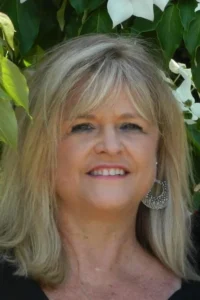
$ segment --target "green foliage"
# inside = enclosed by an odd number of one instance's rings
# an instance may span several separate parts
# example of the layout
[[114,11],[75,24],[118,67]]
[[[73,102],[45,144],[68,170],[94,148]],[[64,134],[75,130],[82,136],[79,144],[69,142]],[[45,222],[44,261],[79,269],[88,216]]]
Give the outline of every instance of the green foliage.
[[6,143],[12,147],[16,148],[17,144],[17,122],[14,110],[12,105],[21,106],[28,112],[28,89],[25,78],[16,64],[11,61],[15,57],[14,46],[14,28],[12,23],[8,16],[0,12],[0,22],[2,33],[2,38],[0,38],[1,43],[0,60],[0,141]]
[[28,87],[27,87],[25,78],[22,74],[17,66],[11,61],[5,57],[2,57],[1,61],[0,59],[1,65],[1,82],[3,87],[5,91],[11,98],[14,101],[15,105],[24,107],[27,112],[28,112],[28,100],[27,102],[28,94]]
[[[133,16],[119,25],[113,28],[112,21],[107,10],[107,0],[28,0],[22,4],[17,0],[11,0],[7,1],[1,1],[0,6],[0,140],[16,148],[17,138],[17,125],[15,115],[13,108],[16,106],[22,106],[28,114],[28,90],[25,78],[21,71],[28,68],[42,57],[47,49],[67,39],[75,37],[79,35],[93,33],[115,33],[125,35],[138,35],[149,39],[158,46],[163,54],[164,65],[168,66],[168,62],[173,58],[179,62],[185,63],[187,67],[192,69],[193,80],[199,93],[200,91],[200,11],[194,12],[197,5],[197,0],[171,0],[162,12],[155,4],[154,7],[154,21],[150,21],[140,17]],[[195,124],[187,126],[188,136],[195,162],[196,181],[200,184],[200,174],[197,170],[200,163],[200,127],[199,121]],[[195,205],[200,207],[200,192],[195,192],[194,197]],[[200,100],[196,90],[193,95],[197,102]]]
[[86,0],[71,0],[69,1],[71,5],[74,9],[75,9],[77,14],[81,14],[85,11],[88,10],[86,11],[90,12],[96,9],[102,5],[105,1],[106,0],[92,0],[94,1]]
[[192,20],[189,26],[188,31],[185,31],[184,35],[184,39],[186,47],[188,51],[193,58],[195,57],[197,47],[200,46],[200,11],[196,13],[196,15],[195,19]]
[[8,15],[11,19],[13,23],[16,30],[16,37],[18,41],[18,43],[19,49],[22,55],[24,55],[30,50],[33,45],[38,34],[39,30],[40,21],[39,12],[35,3],[34,0],[29,0],[21,5],[19,0],[10,0],[8,1],[4,1],[4,10]]
[[183,30],[180,17],[179,12],[177,5],[173,4],[167,7],[164,12],[162,16],[162,18],[157,27],[157,34],[162,48],[167,59],[170,60],[173,56],[175,51],[179,46],[181,42],[182,38]]
[[200,152],[200,131],[197,126],[198,125],[195,124],[188,126],[188,133],[189,139],[191,143],[196,149],[197,150],[199,150]]
[[132,33],[140,33],[152,31],[156,29],[162,17],[162,12],[158,7],[154,5],[154,21],[150,21],[139,17],[135,18],[132,28]]
[[61,31],[65,30],[64,29],[65,23],[65,11],[67,3],[67,0],[64,0],[60,8],[57,12],[57,18]]
[[3,100],[1,98],[0,105],[0,140],[5,143],[6,143],[11,146],[16,146],[17,142],[17,123],[14,111],[13,110],[11,103],[9,101]]
[[1,28],[3,33],[5,37],[5,39],[10,47],[11,47],[12,50],[14,50],[14,45],[13,41],[14,35],[14,27],[11,21],[8,16],[2,13],[0,13],[0,28]]
[[187,31],[192,20],[195,19],[195,8],[197,4],[196,0],[179,0],[178,5],[178,6],[180,13],[181,22],[183,26],[185,31]]
[[196,84],[196,88],[197,87],[199,91],[200,89],[200,47],[199,45],[196,49],[195,58],[192,62],[192,70],[193,78]]
[[92,32],[95,33],[108,33],[112,31],[112,23],[110,18],[107,12],[106,8],[99,8],[92,14],[91,14],[87,17],[86,18],[80,32],[82,34],[87,34]]

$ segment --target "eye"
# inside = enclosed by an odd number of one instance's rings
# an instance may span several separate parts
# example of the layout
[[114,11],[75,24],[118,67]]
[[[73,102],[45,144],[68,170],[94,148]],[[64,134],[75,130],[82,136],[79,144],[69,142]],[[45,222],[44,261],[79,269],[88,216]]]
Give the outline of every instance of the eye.
[[140,126],[134,123],[125,123],[123,124],[119,127],[123,130],[127,131],[131,130],[130,131],[132,130],[137,131],[143,131],[143,128]]
[[71,132],[73,133],[80,132],[90,131],[94,129],[94,126],[92,124],[88,123],[81,123],[83,124],[79,124],[72,126]]

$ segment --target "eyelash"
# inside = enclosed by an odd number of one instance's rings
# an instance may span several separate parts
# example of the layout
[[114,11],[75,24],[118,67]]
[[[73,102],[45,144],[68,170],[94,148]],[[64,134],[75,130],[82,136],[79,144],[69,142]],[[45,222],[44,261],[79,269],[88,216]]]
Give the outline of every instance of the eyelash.
[[[79,124],[72,127],[71,131],[72,133],[88,131],[92,131],[94,128],[94,126],[92,124],[88,123],[81,123],[83,124]],[[134,123],[124,123],[119,127],[123,126],[125,129],[125,131],[134,130],[139,131],[143,131],[143,128],[140,126]]]

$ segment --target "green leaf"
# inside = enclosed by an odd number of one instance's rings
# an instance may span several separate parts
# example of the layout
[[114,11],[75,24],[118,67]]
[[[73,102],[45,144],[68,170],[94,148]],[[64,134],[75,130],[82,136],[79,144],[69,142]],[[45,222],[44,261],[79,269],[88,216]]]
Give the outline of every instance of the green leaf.
[[195,58],[192,64],[191,71],[192,69],[192,74],[195,85],[199,92],[200,90],[200,46],[196,49],[196,53]]
[[20,43],[19,48],[20,46],[20,50],[23,55],[27,53],[31,48],[34,43],[39,31],[40,20],[39,17],[39,13],[33,0],[29,0],[22,4],[21,5],[19,0],[16,0],[16,5],[17,19],[19,31],[19,35],[18,33]]
[[178,8],[180,12],[181,21],[184,28],[187,31],[189,27],[190,22],[195,18],[195,9],[197,5],[197,4],[196,0],[179,0],[178,4]]
[[88,2],[90,1],[86,0],[71,0],[69,1],[72,7],[76,10],[77,14],[80,14],[84,12],[84,9],[85,11],[88,7]]
[[179,11],[177,7],[177,5],[168,5],[163,14],[162,20],[160,22],[157,27],[157,35],[161,46],[167,59],[170,60],[172,57],[175,51],[179,46],[182,39],[183,29],[180,18]]
[[1,37],[0,40],[0,60],[2,56],[3,58],[4,52],[4,41]]
[[200,183],[200,167],[199,169],[200,163],[200,152],[196,147],[192,146],[192,152],[191,150],[192,158],[193,165],[194,173],[193,171],[194,178],[196,183]]
[[193,194],[193,200],[194,210],[199,210],[200,208],[200,192],[197,192]]
[[52,0],[53,4],[58,8],[60,7],[62,0]]
[[70,18],[66,24],[65,28],[65,32],[68,39],[69,38],[76,37],[78,35],[79,29],[80,27],[81,29],[82,23],[80,16],[79,16],[75,13],[73,14],[71,14]]
[[199,10],[196,14],[196,17],[190,24],[188,31],[184,33],[184,39],[186,47],[190,54],[194,57],[197,47],[200,46],[200,12]]
[[192,125],[187,126],[187,131],[189,140],[195,147],[199,152],[200,150],[200,132],[197,128],[196,124],[192,124]]
[[17,127],[17,122],[16,117],[14,111],[10,102],[6,101],[0,100],[0,140],[14,148],[16,148],[17,144],[17,132],[18,134]]
[[15,32],[13,24],[10,18],[5,14],[0,12],[0,26],[4,34],[6,40],[8,44],[11,48],[13,51],[14,49],[14,44],[13,40],[14,36],[14,32]]
[[90,12],[98,8],[104,3],[105,3],[106,0],[91,0],[93,1],[88,1],[88,11]]
[[67,0],[63,0],[63,2],[60,8],[57,12],[57,18],[61,31],[65,30],[64,29],[65,21],[65,11],[67,3]]
[[72,7],[76,10],[77,14],[82,14],[86,9],[89,13],[90,12],[96,9],[102,5],[106,0],[71,0],[69,1]]
[[83,25],[81,32],[81,34],[94,33],[108,33],[112,31],[112,22],[107,12],[106,8],[99,8],[89,15],[89,17],[88,17]]
[[45,51],[38,45],[34,46],[36,47],[33,47],[25,57],[23,61],[25,66],[28,67],[34,64],[34,65],[38,63],[44,56],[45,55]]
[[0,76],[1,80],[1,83],[4,89],[7,93],[12,99],[17,106],[22,106],[28,113],[28,89],[25,77],[24,77],[17,66],[9,60],[7,58],[3,57],[0,62],[1,72]]
[[139,33],[146,32],[150,31],[155,30],[158,24],[161,19],[162,15],[162,11],[156,6],[154,4],[154,20],[153,22],[145,19],[144,18],[136,17],[134,23],[133,28],[132,26],[131,31],[135,33],[135,32]]
[[12,100],[10,96],[0,87],[0,102],[2,100],[7,101],[11,101]]
[[22,55],[25,55],[31,48],[38,34],[40,22],[39,13],[36,4],[34,0],[28,0],[24,3],[22,4],[21,5],[20,0],[10,0],[8,1],[4,1],[3,7],[4,11],[11,19],[13,23],[16,30],[16,32],[15,36],[19,43],[19,49]]

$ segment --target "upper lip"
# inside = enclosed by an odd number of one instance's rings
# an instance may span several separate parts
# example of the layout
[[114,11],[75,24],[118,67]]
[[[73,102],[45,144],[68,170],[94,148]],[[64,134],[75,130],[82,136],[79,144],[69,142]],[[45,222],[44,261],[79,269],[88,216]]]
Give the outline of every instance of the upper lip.
[[88,173],[92,173],[90,172],[100,169],[121,169],[125,171],[125,172],[129,172],[128,168],[126,166],[117,164],[114,165],[110,164],[100,164],[102,165],[97,165],[92,168]]

